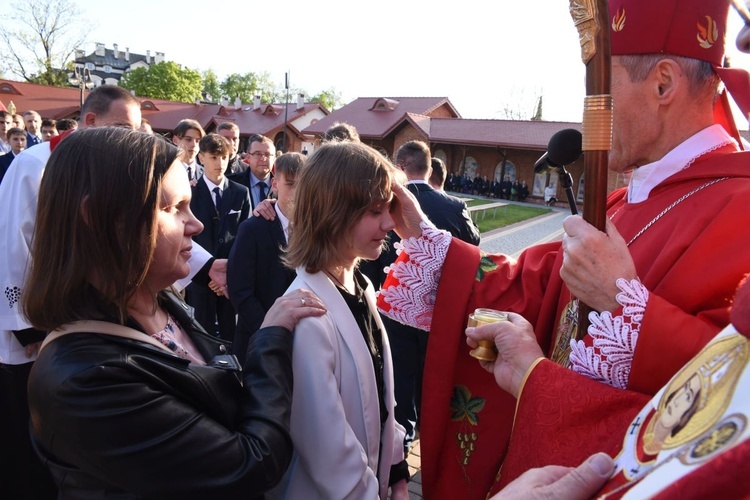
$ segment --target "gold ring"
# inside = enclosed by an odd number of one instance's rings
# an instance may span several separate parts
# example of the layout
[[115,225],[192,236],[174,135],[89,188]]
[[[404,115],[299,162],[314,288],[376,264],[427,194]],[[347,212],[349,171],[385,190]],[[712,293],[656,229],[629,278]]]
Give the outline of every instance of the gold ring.
[[304,307],[306,303],[306,302],[304,298],[299,299],[301,300],[301,304],[303,308]]

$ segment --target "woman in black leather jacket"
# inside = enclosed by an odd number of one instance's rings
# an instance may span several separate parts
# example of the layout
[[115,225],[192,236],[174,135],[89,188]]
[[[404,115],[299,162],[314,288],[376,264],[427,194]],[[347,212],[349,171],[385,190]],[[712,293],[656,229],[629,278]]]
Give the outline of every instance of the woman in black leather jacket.
[[191,190],[176,148],[160,138],[122,129],[102,128],[79,131],[63,140],[50,159],[41,184],[33,250],[33,263],[23,298],[26,315],[36,328],[51,331],[28,380],[34,445],[54,476],[62,498],[255,498],[280,481],[292,454],[289,426],[292,384],[291,359],[292,337],[290,332],[300,317],[323,314],[323,305],[307,290],[281,298],[269,312],[262,327],[250,340],[244,372],[238,367],[225,342],[206,333],[192,317],[190,308],[167,287],[189,273],[191,238],[203,228],[189,209]]

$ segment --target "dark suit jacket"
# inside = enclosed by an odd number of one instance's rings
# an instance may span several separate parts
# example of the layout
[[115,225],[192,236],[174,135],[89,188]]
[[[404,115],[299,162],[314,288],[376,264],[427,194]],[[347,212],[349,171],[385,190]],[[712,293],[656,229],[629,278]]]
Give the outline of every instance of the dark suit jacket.
[[251,210],[248,189],[229,180],[222,192],[222,213],[217,213],[212,195],[203,177],[192,188],[191,210],[194,214],[204,225],[204,230],[192,239],[218,259],[227,258],[241,222],[248,218]]
[[249,338],[260,328],[266,313],[277,298],[283,295],[288,287],[294,280],[296,273],[283,265],[280,260],[281,248],[287,244],[279,217],[272,221],[259,217],[251,217],[240,224],[238,234],[229,256],[227,272],[227,281],[230,298],[239,316],[234,343],[234,353],[243,363]]
[[[447,230],[455,237],[473,245],[479,245],[480,237],[478,229],[472,220],[465,203],[459,199],[444,192],[436,190],[427,184],[419,183],[411,183],[406,186],[417,199],[423,212],[438,229]],[[393,263],[397,259],[394,243],[400,241],[395,232],[390,232],[388,247],[376,261],[364,261],[359,268],[375,283],[376,290],[380,288],[385,278],[383,268]]]
[[9,167],[15,156],[11,151],[3,155],[0,155],[0,183],[8,170]]
[[[209,190],[204,178],[200,178],[192,189],[191,209],[195,215],[204,225],[204,230],[192,240],[201,245],[217,259],[228,258],[233,243],[237,234],[240,223],[246,219],[250,212],[249,194],[246,188],[231,181],[227,182],[222,192],[221,213],[216,210],[212,194]],[[186,301],[195,308],[195,317],[208,332],[213,334],[216,330],[215,325],[218,320],[218,331],[219,335],[230,342],[234,336],[236,321],[235,312],[228,299],[216,295],[207,287],[192,282],[186,289]]]
[[242,161],[238,155],[234,156],[236,157],[230,159],[227,165],[225,172],[225,176],[232,174],[240,174],[244,172],[248,169],[248,165]]
[[[250,176],[251,172],[249,168],[244,171],[239,173],[235,173],[227,175],[228,179],[233,181],[246,187],[250,192],[251,188],[251,180]],[[271,188],[271,180],[272,176],[268,176],[270,177],[265,181],[268,186],[267,189],[267,197],[270,192]],[[250,198],[251,206],[253,210],[255,207],[255,203],[251,194]]]
[[26,149],[27,148],[28,148],[35,145],[40,144],[43,142],[41,138],[37,136],[34,136],[27,131],[26,133],[27,139]]

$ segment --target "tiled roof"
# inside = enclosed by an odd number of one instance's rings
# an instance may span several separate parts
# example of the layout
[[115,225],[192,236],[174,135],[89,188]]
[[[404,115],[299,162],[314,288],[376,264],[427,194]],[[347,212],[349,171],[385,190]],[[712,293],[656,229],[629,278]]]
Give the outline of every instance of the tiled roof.
[[571,128],[581,131],[581,124],[572,122],[518,121],[510,120],[455,119],[431,118],[429,130],[429,141],[434,142],[503,147],[546,151],[550,137],[562,129]]
[[407,114],[428,115],[442,106],[446,108],[449,114],[456,117],[461,116],[446,97],[397,97],[381,98],[371,97],[367,98],[361,97],[342,107],[318,122],[307,127],[303,132],[314,135],[321,135],[332,125],[337,122],[343,122],[355,126],[361,138],[381,138],[386,136],[393,128],[402,123]]
[[[264,134],[281,128],[284,124],[284,104],[264,104],[257,110],[253,110],[253,104],[244,104],[238,111],[231,107],[224,107],[218,104],[194,104],[147,98],[139,98],[143,116],[148,119],[154,130],[164,132],[172,130],[181,119],[190,118],[197,120],[204,128],[213,122],[217,124],[223,121],[232,121],[238,125],[243,135],[258,133]],[[44,118],[58,119],[78,115],[80,103],[80,90],[73,88],[61,88],[16,81],[0,80],[0,101],[6,108],[12,100],[18,113],[31,109],[36,110]],[[304,103],[304,107],[298,111],[296,102],[288,104],[288,123],[319,109],[324,113],[328,113],[322,105],[314,103]]]
[[[262,104],[258,110],[253,110],[253,104],[244,104],[238,111],[233,107],[225,107],[219,104],[195,104],[183,103],[143,98],[142,103],[142,109],[147,102],[153,103],[157,110],[153,111],[143,108],[143,116],[148,119],[155,131],[171,131],[180,119],[191,118],[197,121],[205,128],[212,123],[216,124],[226,121],[231,121],[238,125],[243,135],[256,133],[265,134],[283,127],[285,120],[284,108],[285,104]],[[298,118],[318,109],[324,109],[321,105],[314,103],[305,103],[303,109],[297,110],[297,103],[288,103],[287,124],[291,123]]]
[[36,110],[44,118],[59,119],[69,117],[78,113],[80,105],[80,91],[75,88],[68,88],[54,87],[30,83],[5,80],[0,80],[0,100],[6,108],[13,102],[18,114],[28,110]]

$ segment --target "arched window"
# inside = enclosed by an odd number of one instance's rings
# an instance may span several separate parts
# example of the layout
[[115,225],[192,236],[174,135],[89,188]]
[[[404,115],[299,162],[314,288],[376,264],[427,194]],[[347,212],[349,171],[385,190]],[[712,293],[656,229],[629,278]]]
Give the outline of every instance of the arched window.
[[476,160],[471,156],[467,156],[464,160],[462,171],[464,174],[468,174],[469,178],[472,179],[475,177],[478,169],[478,164]]
[[[514,164],[510,161],[506,160],[505,165],[505,175],[511,176],[510,177],[511,182],[515,182],[516,178],[516,168]],[[494,174],[494,178],[489,180],[495,180],[500,181],[504,180],[502,173],[502,161],[496,165]]]
[[546,186],[551,185],[556,187],[559,181],[559,174],[556,172],[543,172],[535,174],[533,187],[532,191],[532,195],[542,197],[544,196],[544,190]]

